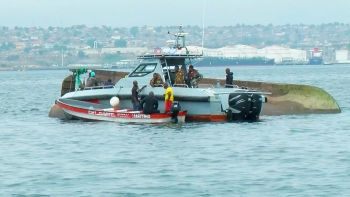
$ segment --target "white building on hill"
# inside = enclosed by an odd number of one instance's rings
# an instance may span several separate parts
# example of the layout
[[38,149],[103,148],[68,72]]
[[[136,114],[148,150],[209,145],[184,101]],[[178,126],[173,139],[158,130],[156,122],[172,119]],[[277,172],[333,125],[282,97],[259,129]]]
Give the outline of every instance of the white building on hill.
[[276,46],[272,46],[260,49],[251,46],[241,45],[236,45],[232,47],[226,47],[215,49],[211,49],[203,48],[195,46],[187,46],[187,48],[191,54],[199,54],[203,51],[204,56],[216,57],[220,57],[235,58],[233,57],[245,58],[260,57],[274,59],[276,63],[281,62],[286,59],[297,61],[307,61],[307,52],[303,50],[293,49],[285,47]]
[[349,55],[350,55],[349,51],[347,50],[336,50],[336,55],[335,53],[337,63],[350,63]]
[[307,51],[295,49],[288,48],[284,47],[276,46],[271,46],[269,47],[264,47],[266,48],[259,49],[259,56],[265,57],[268,58],[274,58],[276,63],[282,62],[282,60],[289,59],[295,61],[307,61]]

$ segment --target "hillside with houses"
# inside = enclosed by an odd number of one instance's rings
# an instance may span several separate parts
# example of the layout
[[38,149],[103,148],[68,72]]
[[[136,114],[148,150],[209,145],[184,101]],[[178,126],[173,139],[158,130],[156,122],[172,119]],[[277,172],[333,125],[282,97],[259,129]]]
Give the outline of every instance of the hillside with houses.
[[[166,41],[174,39],[173,33],[177,32],[179,26],[166,26],[152,27],[148,26],[127,28],[125,27],[109,27],[105,26],[95,27],[88,27],[84,25],[76,25],[69,27],[50,27],[46,28],[36,27],[14,27],[12,28],[0,26],[0,67],[3,69],[18,66],[48,67],[61,66],[63,57],[64,66],[70,64],[88,64],[92,63],[103,64],[113,64],[123,59],[133,59],[141,53],[152,51],[156,47],[161,47],[165,46]],[[315,25],[306,25],[302,24],[294,25],[287,24],[282,26],[275,26],[271,24],[266,26],[260,25],[249,25],[239,24],[232,26],[217,27],[211,26],[205,28],[204,41],[205,48],[218,48],[227,46],[242,45],[246,45],[261,48],[276,45],[305,50],[308,50],[315,47],[322,48],[327,47],[335,50],[349,47],[350,33],[350,24],[334,23]],[[186,41],[187,45],[198,46],[202,46],[202,28],[198,26],[183,26],[184,30],[189,33]]]

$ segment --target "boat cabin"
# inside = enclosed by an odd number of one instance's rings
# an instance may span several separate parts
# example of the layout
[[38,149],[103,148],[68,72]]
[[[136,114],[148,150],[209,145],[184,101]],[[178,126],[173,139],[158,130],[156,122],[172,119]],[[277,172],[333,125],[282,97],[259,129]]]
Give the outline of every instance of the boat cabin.
[[[142,56],[143,60],[127,77],[135,78],[140,84],[140,81],[145,82],[142,78],[146,78],[149,82],[152,78],[154,73],[158,73],[161,77],[163,82],[167,82],[171,86],[190,87],[190,82],[186,78],[188,72],[188,68],[191,64],[191,58],[196,58],[189,55],[167,56],[169,55],[160,56],[158,57],[154,55],[146,55]],[[175,80],[175,66],[177,66],[184,71],[186,84],[174,84]]]
[[[173,46],[162,48],[157,48],[154,50],[154,54],[150,54],[142,55],[138,56],[138,59],[143,59],[140,63],[132,72],[127,75],[128,78],[135,78],[139,84],[149,84],[149,82],[152,78],[154,73],[159,74],[161,77],[163,82],[167,82],[171,86],[186,87],[190,87],[190,82],[187,78],[188,68],[191,64],[192,66],[191,60],[194,59],[202,58],[203,54],[190,55],[187,49],[185,43],[185,37],[187,34],[182,31],[182,26],[180,25],[180,32],[175,34],[176,39]],[[175,80],[175,66],[177,66],[184,71],[186,84],[174,84]]]
[[[152,78],[154,73],[161,77],[163,83],[165,82],[171,87],[191,87],[190,82],[187,78],[188,74],[188,66],[193,65],[191,61],[194,60],[194,61],[203,58],[203,52],[200,54],[191,54],[186,47],[185,42],[185,37],[187,34],[182,31],[182,27],[180,24],[180,29],[178,33],[175,34],[175,41],[169,42],[167,47],[159,48],[154,48],[154,54],[146,54],[138,56],[138,59],[142,59],[139,63],[126,77],[119,80],[113,87],[128,87],[132,86],[132,82],[136,80],[140,86],[145,85],[149,85]],[[81,84],[80,75],[89,72],[85,67],[80,69],[70,69],[73,73],[76,82],[75,86],[75,90],[79,89]],[[184,78],[185,84],[175,84],[176,73],[175,72],[175,66],[177,66],[184,71]],[[99,89],[103,89],[103,86],[99,87],[92,87],[84,88],[84,90]],[[170,43],[174,46],[169,46]],[[158,86],[163,88],[163,85]]]

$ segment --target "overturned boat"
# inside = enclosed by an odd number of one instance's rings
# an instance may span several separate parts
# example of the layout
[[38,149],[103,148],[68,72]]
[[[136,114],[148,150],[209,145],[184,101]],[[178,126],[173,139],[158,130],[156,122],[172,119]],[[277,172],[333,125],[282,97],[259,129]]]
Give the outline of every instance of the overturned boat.
[[[86,88],[81,88],[80,75],[87,73],[87,69],[83,68],[71,69],[74,78],[75,88],[69,92],[62,95],[61,99],[67,99],[88,102],[98,104],[109,105],[111,97],[118,97],[120,101],[118,107],[123,109],[132,108],[131,97],[131,92],[133,81],[136,80],[140,87],[147,85],[139,94],[143,99],[150,91],[154,91],[154,95],[159,101],[159,108],[164,108],[164,96],[165,90],[162,85],[153,87],[149,85],[154,73],[159,75],[162,81],[167,83],[172,88],[174,95],[174,100],[181,103],[181,108],[187,111],[186,120],[191,121],[215,121],[248,120],[258,120],[263,108],[263,104],[268,101],[264,95],[271,93],[245,89],[234,86],[227,88],[221,87],[219,82],[214,86],[210,84],[203,84],[199,83],[198,87],[192,87],[190,80],[184,78],[185,84],[178,84],[174,83],[174,77],[170,77],[176,75],[174,68],[177,65],[183,72],[186,77],[188,74],[188,66],[192,65],[191,61],[195,59],[202,58],[204,54],[190,54],[185,45],[185,35],[188,35],[182,31],[181,25],[179,32],[175,34],[176,38],[175,45],[155,50],[153,54],[148,54],[137,56],[141,61],[139,65],[126,76],[122,78],[111,88],[100,87]],[[56,105],[52,108],[63,108]]]

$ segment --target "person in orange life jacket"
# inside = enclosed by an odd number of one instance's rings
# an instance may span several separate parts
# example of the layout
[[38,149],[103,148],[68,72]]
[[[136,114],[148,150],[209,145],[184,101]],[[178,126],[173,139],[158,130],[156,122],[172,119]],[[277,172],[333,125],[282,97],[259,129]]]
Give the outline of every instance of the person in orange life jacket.
[[193,65],[190,65],[188,71],[188,78],[190,82],[190,85],[195,88],[198,88],[198,81],[200,81],[203,77],[203,75],[199,73],[196,69],[193,68]]
[[233,88],[233,73],[232,71],[231,73],[229,68],[226,68],[225,73],[226,71],[226,81],[225,88]]
[[166,88],[165,95],[165,112],[170,112],[172,104],[172,103],[174,100],[173,90],[169,87],[167,83],[165,83],[163,84],[164,88],[165,90]]
[[142,110],[141,109],[141,108],[139,104],[139,95],[138,95],[146,86],[145,84],[140,90],[138,87],[138,83],[135,79],[133,82],[133,87],[131,91],[132,95],[132,97],[131,101],[133,106],[133,110],[136,111]]

